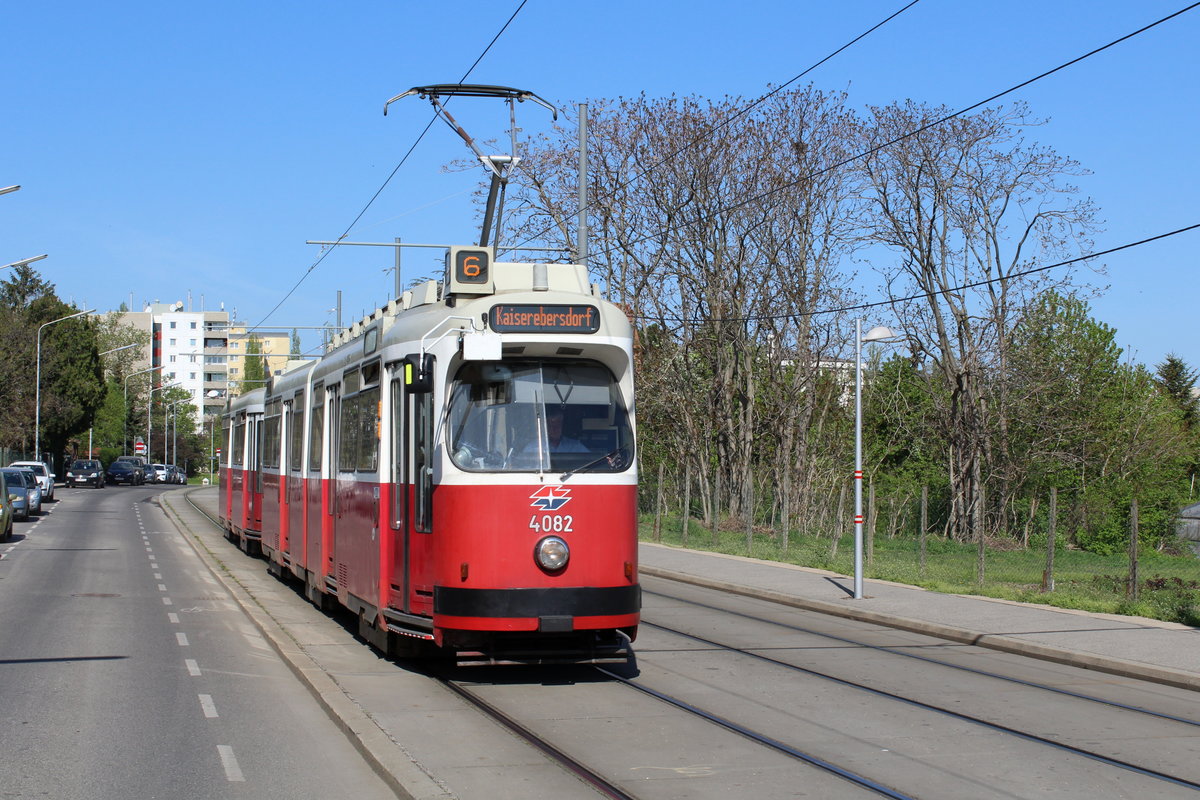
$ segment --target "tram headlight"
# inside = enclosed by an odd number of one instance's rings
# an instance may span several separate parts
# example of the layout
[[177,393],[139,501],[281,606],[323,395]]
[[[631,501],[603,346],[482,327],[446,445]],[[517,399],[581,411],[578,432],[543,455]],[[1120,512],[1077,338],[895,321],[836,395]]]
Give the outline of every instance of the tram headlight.
[[568,546],[564,540],[557,536],[547,536],[540,540],[535,549],[535,559],[540,566],[547,571],[554,572],[562,570],[567,564],[570,555]]

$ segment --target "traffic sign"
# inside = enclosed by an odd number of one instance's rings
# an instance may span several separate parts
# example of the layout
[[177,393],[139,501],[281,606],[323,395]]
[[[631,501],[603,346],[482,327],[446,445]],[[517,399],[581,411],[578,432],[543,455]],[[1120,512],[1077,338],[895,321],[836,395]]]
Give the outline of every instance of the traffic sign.
[[144,455],[146,452],[146,447],[144,443],[145,442],[137,441],[134,446],[135,454],[140,455]]

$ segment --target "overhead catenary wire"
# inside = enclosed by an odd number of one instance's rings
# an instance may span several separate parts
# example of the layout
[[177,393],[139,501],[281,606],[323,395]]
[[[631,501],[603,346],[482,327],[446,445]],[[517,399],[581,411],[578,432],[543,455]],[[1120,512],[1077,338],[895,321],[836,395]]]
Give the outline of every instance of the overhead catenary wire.
[[[314,263],[310,265],[278,303],[253,327],[246,332],[251,333],[263,326],[272,316],[295,292],[307,278],[325,259],[350,233],[404,165],[424,138],[437,119],[436,112],[393,170],[339,237],[335,240],[335,244],[324,248]],[[463,84],[524,7],[529,0],[522,0],[517,7],[488,44],[462,76],[457,83]]]
[[1101,257],[1199,229],[1200,222],[1185,227],[1114,247],[1101,251],[995,277],[936,290],[925,291],[906,296],[819,310],[790,312],[778,314],[712,318],[686,318],[674,315],[633,315],[631,319],[647,321],[668,321],[684,323],[713,322],[750,322],[792,319],[858,311],[885,306],[890,306],[927,297],[946,294],[1003,282]]
[[[1017,91],[1137,36],[1200,6],[1200,2],[1195,2],[1183,8],[1103,45],[1006,89],[894,138],[768,191],[748,197],[692,219],[679,222],[678,227],[687,228],[701,222],[708,216],[725,213],[762,200],[871,155]],[[636,245],[650,240],[664,232],[660,229],[644,237],[630,241],[626,245]],[[606,255],[612,254],[615,250],[611,247],[598,252]]]

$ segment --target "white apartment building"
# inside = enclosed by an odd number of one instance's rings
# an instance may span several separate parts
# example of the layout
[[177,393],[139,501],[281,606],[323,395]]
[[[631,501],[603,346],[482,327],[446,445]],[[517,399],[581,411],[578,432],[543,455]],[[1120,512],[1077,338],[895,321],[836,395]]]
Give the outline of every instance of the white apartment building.
[[192,403],[198,410],[196,423],[201,423],[204,416],[218,413],[224,405],[229,390],[228,351],[230,321],[228,311],[184,311],[182,303],[170,304],[152,303],[141,312],[130,312],[123,315],[127,324],[149,331],[152,337],[151,360],[141,368],[161,366],[161,380],[163,384],[176,383],[192,395]]

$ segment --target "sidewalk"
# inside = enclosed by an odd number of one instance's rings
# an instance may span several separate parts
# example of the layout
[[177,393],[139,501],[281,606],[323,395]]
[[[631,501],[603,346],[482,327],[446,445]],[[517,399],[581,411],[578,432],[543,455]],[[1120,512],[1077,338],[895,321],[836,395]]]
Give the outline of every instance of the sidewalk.
[[864,581],[864,599],[852,600],[853,579],[830,572],[744,558],[643,543],[639,552],[641,575],[674,579],[770,600],[800,608],[895,627],[957,641],[1192,690],[1200,690],[1200,629],[1145,618],[1083,612],[975,596],[943,594],[905,585],[873,580]]

